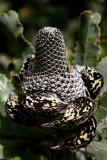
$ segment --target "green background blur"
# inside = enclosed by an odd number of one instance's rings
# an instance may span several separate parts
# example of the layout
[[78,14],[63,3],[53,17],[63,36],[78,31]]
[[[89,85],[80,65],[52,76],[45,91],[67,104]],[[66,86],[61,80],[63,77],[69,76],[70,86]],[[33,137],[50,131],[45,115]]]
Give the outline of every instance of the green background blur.
[[[75,47],[78,37],[79,17],[81,12],[85,10],[91,10],[94,12],[98,12],[102,15],[102,20],[100,25],[102,34],[102,38],[106,39],[107,37],[107,28],[106,30],[107,22],[107,1],[105,0],[0,0],[0,13],[6,12],[10,10],[11,9],[17,11],[19,15],[20,20],[24,27],[24,34],[25,38],[29,41],[34,45],[35,45],[35,38],[37,31],[41,28],[45,26],[50,26],[59,28],[63,33],[66,44],[66,46],[72,49]],[[15,56],[13,52],[12,54],[11,46],[10,46],[7,38],[1,30],[0,33],[0,53],[6,53],[13,57]]]

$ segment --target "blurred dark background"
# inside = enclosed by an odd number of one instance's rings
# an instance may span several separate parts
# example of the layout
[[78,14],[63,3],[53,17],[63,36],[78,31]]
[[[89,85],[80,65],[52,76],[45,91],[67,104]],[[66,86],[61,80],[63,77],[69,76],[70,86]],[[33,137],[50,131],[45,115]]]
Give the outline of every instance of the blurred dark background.
[[[9,11],[11,9],[17,11],[19,15],[20,20],[24,27],[24,37],[34,45],[35,43],[35,38],[37,31],[41,28],[45,26],[51,26],[59,28],[63,33],[66,44],[70,49],[74,49],[78,37],[79,17],[81,12],[85,10],[91,10],[94,12],[98,12],[100,13],[102,17],[102,21],[100,25],[101,26],[102,38],[107,38],[107,28],[106,30],[107,24],[107,0],[0,0],[0,13]],[[0,52],[9,52],[10,56],[11,54],[11,49],[9,49],[9,45],[8,40],[2,32],[1,30],[0,32]]]

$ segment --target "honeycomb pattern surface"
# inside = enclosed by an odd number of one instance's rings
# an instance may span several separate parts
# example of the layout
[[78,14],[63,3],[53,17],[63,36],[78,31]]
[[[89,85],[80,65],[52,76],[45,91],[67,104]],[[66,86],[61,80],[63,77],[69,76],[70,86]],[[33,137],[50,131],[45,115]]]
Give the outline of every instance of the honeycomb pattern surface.
[[56,94],[60,99],[64,101],[69,102],[79,97],[85,97],[86,95],[87,89],[84,85],[84,83],[81,76],[74,68],[70,67],[67,63],[65,46],[63,36],[59,29],[49,27],[45,27],[39,31],[36,38],[35,53],[33,61],[29,66],[26,71],[24,75],[23,85],[22,90],[24,94],[31,93],[29,94],[51,93]]

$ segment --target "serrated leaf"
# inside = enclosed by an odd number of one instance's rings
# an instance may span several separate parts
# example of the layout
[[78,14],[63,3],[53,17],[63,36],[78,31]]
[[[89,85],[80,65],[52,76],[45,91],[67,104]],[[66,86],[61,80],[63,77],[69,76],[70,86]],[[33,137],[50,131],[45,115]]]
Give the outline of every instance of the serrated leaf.
[[104,80],[104,85],[102,90],[101,91],[100,95],[104,95],[102,94],[107,91],[107,56],[103,58],[98,64],[96,68],[99,72],[100,70],[100,72],[103,76]]
[[99,47],[100,30],[100,27],[99,29],[98,25],[100,22],[101,18],[100,14],[96,13],[92,13],[91,11],[86,11],[81,14],[80,22],[79,37],[79,41],[76,47],[75,52],[75,64],[84,65],[96,66],[97,58],[98,55],[100,50]]
[[3,32],[5,34],[8,36],[9,42],[11,47],[12,53],[15,53],[15,56],[19,57],[23,55],[27,55],[34,52],[34,47],[26,40],[25,39],[23,35],[23,28],[18,16],[18,14],[14,11],[10,11],[7,13],[0,14],[0,28]]
[[99,160],[106,160],[107,158],[107,140],[103,140],[99,142],[94,142],[93,140],[93,143],[86,148],[87,152],[93,155],[93,157],[94,155],[96,159]]

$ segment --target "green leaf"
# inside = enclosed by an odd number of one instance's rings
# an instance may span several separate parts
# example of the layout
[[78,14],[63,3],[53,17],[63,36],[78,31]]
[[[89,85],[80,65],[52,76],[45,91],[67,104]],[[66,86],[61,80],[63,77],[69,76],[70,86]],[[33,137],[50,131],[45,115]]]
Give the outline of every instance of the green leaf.
[[106,55],[107,57],[107,40],[105,39],[101,41],[101,50],[100,57],[101,59],[105,57]]
[[19,74],[19,70],[23,61],[23,60],[22,56],[21,58],[16,58],[12,60],[12,62],[15,66],[14,74],[15,72],[15,74]]
[[9,80],[9,79],[4,76],[6,75],[0,74],[0,102],[1,102],[5,103],[8,97],[9,93],[13,90],[14,90],[14,88],[12,84]]
[[[98,132],[107,131],[107,115],[106,118],[101,121],[98,125],[97,130]],[[106,136],[107,136],[107,135],[106,134]]]
[[8,64],[8,69],[12,69],[11,68],[12,65],[16,74],[17,73],[19,72],[19,69],[23,59],[23,57],[27,56],[29,54],[34,53],[34,47],[24,38],[23,34],[23,30],[24,30],[22,25],[19,19],[18,14],[14,11],[9,11],[8,13],[4,13],[0,14],[0,29],[3,33],[7,39],[9,43],[8,46],[12,46],[9,48],[9,52],[11,52],[11,55],[15,56],[15,59],[12,59]]
[[0,100],[0,115],[3,117],[7,116],[6,115],[6,113],[4,107],[4,102],[1,102]]
[[98,107],[95,113],[96,118],[98,123],[102,121],[101,120],[105,118],[107,115],[107,108],[101,107],[103,106],[98,106]]
[[105,118],[107,115],[107,109],[106,111],[103,107],[99,106],[98,107],[95,113],[96,118],[98,123],[102,121],[101,120]]
[[0,146],[0,159],[4,159],[3,152],[3,146]]
[[34,47],[26,40],[25,39],[23,35],[23,28],[18,16],[18,14],[14,11],[9,11],[6,15],[6,13],[1,14],[0,17],[0,28],[5,35],[7,35],[9,42],[9,43],[11,47],[12,53],[15,53],[15,56],[19,57],[23,55],[27,55],[34,52]]
[[100,14],[96,13],[92,13],[91,11],[86,11],[81,14],[80,22],[79,37],[79,41],[76,47],[75,52],[75,64],[84,65],[96,66],[97,58],[100,50],[99,47],[100,30],[100,27],[99,29],[98,25],[100,22],[101,18]]
[[100,106],[105,109],[106,113],[107,111],[107,91],[105,92],[104,92],[102,97],[100,99]]
[[100,71],[100,72],[103,76],[104,80],[104,85],[101,91],[101,92],[96,100],[98,107],[95,114],[96,114],[97,120],[99,122],[107,116],[107,56],[103,58],[98,64],[96,68],[96,69]]
[[13,90],[14,90],[14,88],[12,84],[9,80],[9,79],[4,76],[6,75],[0,74],[0,115],[2,116],[6,116],[5,110],[4,109],[4,105],[8,97],[9,93]]
[[96,68],[99,72],[100,70],[100,72],[103,76],[104,80],[104,85],[102,90],[100,94],[101,95],[105,92],[107,91],[107,56],[103,58],[99,63]]
[[88,153],[94,156],[96,156],[94,157],[98,160],[106,160],[107,158],[107,140],[103,140],[99,142],[96,142],[92,141],[94,142],[90,145],[88,145],[88,147],[86,149]]
[[105,118],[107,115],[107,91],[102,94],[104,95],[100,95],[97,100],[97,109],[95,113],[96,117],[98,122],[102,122],[100,121]]
[[11,58],[11,57],[5,53],[0,52],[0,73],[8,72],[7,69],[9,62],[10,64]]

